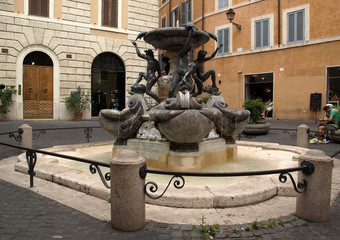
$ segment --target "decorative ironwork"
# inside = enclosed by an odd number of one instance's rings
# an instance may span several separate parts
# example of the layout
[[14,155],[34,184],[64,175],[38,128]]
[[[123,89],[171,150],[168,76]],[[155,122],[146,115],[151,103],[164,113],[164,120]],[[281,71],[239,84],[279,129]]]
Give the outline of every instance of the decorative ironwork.
[[[24,132],[22,128],[19,128],[18,131],[9,133],[9,138],[13,138],[17,141],[21,140],[21,136],[23,132]],[[17,135],[14,134],[17,133]]]
[[[284,134],[288,134],[291,139],[296,139],[297,137],[297,130],[295,129],[284,129],[283,132]],[[292,133],[290,132],[293,131]]]
[[110,181],[110,174],[109,172],[105,174],[105,178],[101,170],[97,164],[91,164],[89,167],[90,172],[93,174],[95,174],[98,170],[98,173],[102,182],[107,189],[110,189],[110,187],[106,182],[106,181]]
[[154,199],[158,199],[162,197],[165,193],[169,187],[173,179],[178,178],[180,179],[176,180],[175,180],[173,184],[176,189],[180,189],[184,187],[185,183],[185,179],[180,175],[174,175],[170,180],[167,186],[161,194],[157,196],[151,195],[148,191],[148,185],[152,185],[149,187],[149,191],[153,193],[157,192],[158,190],[158,186],[155,182],[151,181],[145,184],[144,188],[144,192],[149,198]]
[[86,127],[85,129],[84,127],[84,132],[86,136],[84,137],[87,138],[87,142],[89,143],[90,142],[90,138],[92,138],[92,136],[93,128],[91,127]]
[[296,183],[294,179],[290,173],[288,172],[284,173],[281,173],[279,176],[279,181],[282,183],[286,183],[287,181],[287,177],[286,175],[287,173],[291,180],[295,191],[299,193],[303,193],[306,190],[307,186],[307,181],[304,179],[299,180],[298,185],[296,185]]
[[152,195],[148,192],[148,185],[150,185],[149,190],[150,192],[154,193],[158,191],[158,187],[157,183],[151,181],[147,183],[144,187],[144,192],[149,198],[156,199],[162,197],[167,190],[171,183],[174,178],[179,178],[183,181],[182,185],[178,179],[174,183],[175,188],[180,189],[184,187],[185,180],[184,180],[183,176],[206,177],[225,177],[248,176],[268,175],[273,174],[280,174],[279,177],[280,182],[285,183],[287,180],[287,174],[289,176],[293,184],[295,191],[299,193],[303,193],[307,187],[307,181],[304,179],[299,180],[297,185],[290,172],[302,171],[304,174],[309,175],[314,172],[314,167],[313,163],[307,160],[305,160],[301,163],[300,167],[283,169],[273,170],[256,171],[240,172],[208,172],[204,173],[200,172],[183,172],[167,171],[148,169],[146,164],[142,165],[139,171],[141,178],[145,178],[148,172],[149,173],[165,175],[173,175],[163,193],[157,196]]
[[32,134],[32,140],[36,140],[39,139],[40,135],[45,135],[46,133],[46,131],[44,130],[36,130],[40,132],[36,133],[35,132],[37,131],[33,131]]
[[37,174],[34,172],[34,168],[36,164],[37,158],[36,152],[31,150],[27,150],[26,155],[26,159],[28,166],[28,173],[30,176],[30,187],[33,187],[33,177]]

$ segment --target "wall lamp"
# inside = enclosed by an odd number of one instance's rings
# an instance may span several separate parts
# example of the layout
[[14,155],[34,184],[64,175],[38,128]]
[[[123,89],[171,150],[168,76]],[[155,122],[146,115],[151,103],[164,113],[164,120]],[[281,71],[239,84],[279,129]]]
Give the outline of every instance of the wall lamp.
[[234,20],[235,14],[234,10],[233,9],[229,9],[226,13],[228,20],[230,20],[231,23],[236,26],[236,27],[240,32],[242,28],[242,27],[241,25],[236,23],[232,22]]

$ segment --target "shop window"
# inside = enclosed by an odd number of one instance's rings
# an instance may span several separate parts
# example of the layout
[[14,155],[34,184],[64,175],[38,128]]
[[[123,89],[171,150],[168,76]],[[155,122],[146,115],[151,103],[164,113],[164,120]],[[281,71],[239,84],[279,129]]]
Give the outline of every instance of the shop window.
[[192,21],[192,0],[187,0],[181,3],[181,24],[183,25],[187,24],[187,23]]
[[288,41],[286,42],[291,43],[300,42],[305,40],[305,33],[304,35],[305,27],[305,13],[304,9],[297,11],[288,13],[287,16],[287,28],[288,26],[287,33],[287,37]]
[[218,50],[218,54],[225,54],[230,53],[230,28],[225,28],[217,31],[217,37],[218,39],[217,44],[218,46],[222,44],[223,44],[223,47]]
[[218,0],[218,9],[222,9],[228,7],[229,5],[229,0]]
[[263,19],[261,20],[255,21],[255,48],[258,48],[269,47],[270,43],[270,27],[269,29],[270,21],[268,17],[267,19]]
[[116,28],[118,27],[118,0],[102,0],[102,25]]
[[170,27],[174,27],[178,26],[179,18],[179,8],[177,7],[172,11],[170,13]]
[[40,16],[45,17],[49,17],[49,0],[30,0],[29,3],[29,14],[32,15]]
[[340,66],[336,66],[338,67],[331,67],[327,68],[327,76],[328,80],[327,83],[328,87],[327,92],[328,100],[327,102],[332,104],[336,106],[340,106]]

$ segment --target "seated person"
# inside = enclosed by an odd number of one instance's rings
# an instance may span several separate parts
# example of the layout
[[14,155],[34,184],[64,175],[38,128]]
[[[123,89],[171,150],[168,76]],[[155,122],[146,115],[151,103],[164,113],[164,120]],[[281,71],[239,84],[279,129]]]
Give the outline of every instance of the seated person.
[[273,110],[273,103],[270,98],[265,104],[267,107],[263,112],[263,117],[267,117],[269,113]]
[[[330,141],[326,138],[327,136],[327,134],[326,129],[324,125],[327,124],[331,124],[337,129],[339,129],[339,124],[340,116],[338,110],[329,105],[327,105],[322,109],[327,113],[325,114],[329,114],[329,118],[319,119],[318,130],[318,136],[310,141],[310,143],[317,143],[324,142],[322,143],[327,143]],[[323,134],[325,138],[321,141],[320,139],[322,135],[323,132],[325,134]]]

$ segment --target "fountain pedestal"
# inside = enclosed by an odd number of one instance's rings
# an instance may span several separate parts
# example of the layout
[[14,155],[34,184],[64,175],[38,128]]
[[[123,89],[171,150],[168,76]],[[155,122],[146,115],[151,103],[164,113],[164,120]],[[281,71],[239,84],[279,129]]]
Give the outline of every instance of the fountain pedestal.
[[155,141],[136,139],[130,139],[127,141],[127,145],[114,146],[113,151],[113,157],[115,157],[123,150],[127,149],[135,151],[139,155],[144,158],[149,168],[154,169],[160,169],[174,171],[200,171],[205,167],[237,160],[237,148],[236,144],[228,144],[221,138],[216,139],[209,139],[198,143],[198,149],[185,151],[174,151],[170,149],[170,143],[163,141]]

